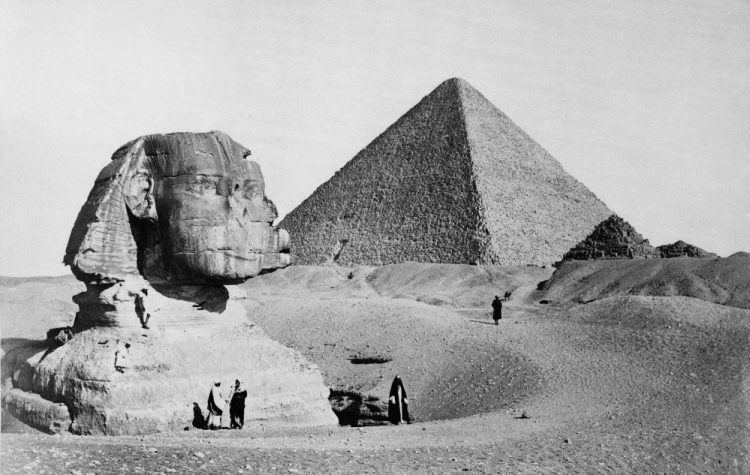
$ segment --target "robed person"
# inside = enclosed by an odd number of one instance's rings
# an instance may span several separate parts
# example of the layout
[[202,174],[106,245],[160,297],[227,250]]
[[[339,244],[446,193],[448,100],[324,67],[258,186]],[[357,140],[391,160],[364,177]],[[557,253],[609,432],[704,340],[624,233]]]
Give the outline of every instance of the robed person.
[[235,385],[230,402],[230,427],[233,428],[242,429],[244,422],[245,400],[247,396],[247,391],[241,387],[239,380],[235,380]]
[[392,383],[389,395],[388,406],[388,417],[390,422],[394,424],[398,424],[402,421],[409,423],[411,423],[411,419],[408,411],[408,399],[401,379],[396,375]]
[[495,296],[495,298],[492,303],[493,313],[493,318],[495,325],[498,325],[498,321],[502,318],[502,302],[499,297],[500,296]]
[[226,402],[222,396],[220,387],[221,383],[220,382],[216,382],[210,392],[208,399],[208,427],[212,429],[221,427],[221,418],[223,414]]

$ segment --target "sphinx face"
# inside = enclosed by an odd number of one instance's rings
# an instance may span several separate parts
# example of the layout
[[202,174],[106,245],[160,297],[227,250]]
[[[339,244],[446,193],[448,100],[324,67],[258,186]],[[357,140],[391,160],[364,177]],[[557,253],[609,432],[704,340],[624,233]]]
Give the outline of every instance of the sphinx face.
[[143,136],[122,146],[113,154],[111,162],[103,168],[77,218],[70,235],[64,260],[79,280],[94,284],[109,284],[143,276],[150,281],[179,284],[232,283],[290,264],[288,232],[271,227],[277,214],[273,203],[266,198],[263,177],[258,164],[248,158],[251,152],[222,132],[178,133]]
[[278,249],[273,249],[273,243],[278,242],[278,231],[271,226],[277,215],[275,205],[265,197],[265,185],[259,165],[246,157],[251,152],[222,134],[174,134],[147,137],[142,157],[132,174],[128,194],[138,198],[126,200],[134,216],[151,221],[156,220],[156,224],[143,227],[139,244],[142,249],[142,271],[147,278],[182,283],[198,283],[209,282],[228,283],[256,275],[274,261],[278,261]]
[[225,280],[239,279],[259,273],[271,230],[271,224],[276,217],[274,206],[265,198],[263,179],[257,164],[240,159],[236,160],[223,160],[223,170],[204,165],[196,167],[190,162],[180,162],[177,176],[166,176],[157,182],[154,193],[160,233],[160,246],[169,269],[178,281],[193,276],[204,278]]

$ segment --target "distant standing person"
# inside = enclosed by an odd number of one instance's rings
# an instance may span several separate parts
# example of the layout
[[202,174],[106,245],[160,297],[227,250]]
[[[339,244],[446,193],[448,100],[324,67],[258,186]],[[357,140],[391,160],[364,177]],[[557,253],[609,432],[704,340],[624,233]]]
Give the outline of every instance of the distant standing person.
[[495,296],[495,297],[492,303],[493,313],[493,318],[495,325],[498,325],[498,321],[502,318],[502,302],[499,296]]
[[209,429],[217,429],[221,427],[221,418],[224,411],[225,403],[221,393],[220,387],[221,383],[216,381],[209,394],[208,401],[208,416],[207,425]]
[[411,423],[411,419],[408,410],[408,399],[401,379],[397,376],[395,376],[390,389],[388,404],[388,418],[391,423],[398,424],[402,421],[409,423]]
[[230,402],[230,427],[233,428],[242,429],[244,424],[245,400],[247,396],[247,392],[245,389],[241,389],[239,380],[236,380],[232,396]]

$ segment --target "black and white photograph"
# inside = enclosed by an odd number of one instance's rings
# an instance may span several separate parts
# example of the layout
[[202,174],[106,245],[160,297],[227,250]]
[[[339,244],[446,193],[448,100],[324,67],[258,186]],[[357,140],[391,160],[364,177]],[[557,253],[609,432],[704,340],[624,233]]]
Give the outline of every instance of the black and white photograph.
[[5,171],[0,197],[0,474],[568,474],[750,474],[750,0],[252,0],[0,1],[0,6],[0,159]]

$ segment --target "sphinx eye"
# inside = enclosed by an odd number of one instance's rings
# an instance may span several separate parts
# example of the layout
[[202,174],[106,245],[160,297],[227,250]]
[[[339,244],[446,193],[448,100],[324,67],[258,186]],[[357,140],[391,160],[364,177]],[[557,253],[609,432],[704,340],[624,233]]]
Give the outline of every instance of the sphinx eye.
[[233,186],[232,181],[226,177],[219,177],[216,181],[216,194],[226,197],[230,196],[232,194]]
[[187,183],[187,191],[198,194],[203,195],[212,195],[217,193],[217,183],[213,180],[207,177],[197,177],[193,180]]

